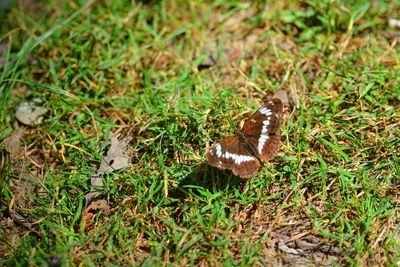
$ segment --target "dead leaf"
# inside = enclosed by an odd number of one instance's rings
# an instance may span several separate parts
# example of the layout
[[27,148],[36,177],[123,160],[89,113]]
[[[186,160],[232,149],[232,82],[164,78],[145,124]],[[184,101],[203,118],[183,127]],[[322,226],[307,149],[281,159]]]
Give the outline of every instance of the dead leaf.
[[397,39],[400,35],[400,31],[388,31],[390,32],[385,32],[384,31],[383,36],[391,42],[394,41],[396,41],[396,37]]
[[11,135],[6,138],[3,142],[5,150],[9,153],[10,157],[11,160],[15,160],[18,159],[20,154],[22,150],[22,147],[21,143],[24,135],[25,129],[21,127],[17,127]]
[[274,93],[273,98],[278,98],[281,100],[284,107],[284,109],[289,110],[287,111],[291,112],[295,109],[294,108],[298,106],[298,102],[297,98],[288,92],[282,89],[279,89]]
[[13,209],[10,208],[9,211],[10,216],[15,223],[26,227],[29,229],[33,228],[32,227],[32,224],[28,217],[27,218],[23,216]]
[[[272,232],[269,241],[270,246],[275,248],[276,256],[283,259],[292,266],[310,266],[315,264],[324,266],[328,265],[329,266],[334,262],[338,260],[338,256],[345,250],[327,243],[320,237],[311,233],[298,232],[299,229],[295,230],[292,234],[288,234],[287,229],[282,228],[282,229]],[[298,226],[293,225],[292,228],[297,228]]]
[[106,200],[102,199],[95,201],[90,204],[86,209],[85,212],[88,212],[92,210],[109,210],[109,206]]
[[394,28],[400,28],[400,20],[398,19],[390,18],[389,17],[388,22],[389,27]]
[[130,149],[129,143],[130,139],[119,139],[119,134],[111,133],[109,137],[111,144],[107,154],[102,161],[98,170],[99,174],[103,173],[110,172],[124,168],[128,166],[131,158],[130,153]]
[[98,169],[96,173],[92,175],[91,180],[91,188],[90,192],[86,196],[86,207],[88,207],[89,203],[103,191],[103,183],[102,176],[104,173],[108,173],[124,168],[128,166],[131,158],[131,147],[129,146],[129,142],[132,138],[120,139],[119,135],[115,133],[111,133],[109,137],[111,144],[106,156],[102,160]]
[[296,255],[304,255],[304,253],[301,249],[297,249],[291,248],[286,245],[282,242],[279,242],[278,245],[278,249],[286,253]]
[[93,219],[95,216],[96,211],[102,210],[104,211],[108,211],[111,209],[110,208],[106,200],[105,199],[101,199],[91,203],[85,210],[83,214],[82,218],[85,223],[85,229],[89,229],[93,226],[94,222]]
[[82,217],[82,218],[84,222],[85,228],[86,231],[86,229],[90,229],[93,223],[94,214],[90,212],[85,212]]
[[368,118],[364,118],[365,122],[369,125],[371,126],[375,126],[378,124],[372,119]]
[[43,115],[49,110],[47,109],[38,105],[42,103],[43,102],[39,99],[35,98],[30,101],[24,102],[20,104],[17,108],[15,115],[18,120],[22,123],[26,125],[33,126],[39,125],[43,120]]

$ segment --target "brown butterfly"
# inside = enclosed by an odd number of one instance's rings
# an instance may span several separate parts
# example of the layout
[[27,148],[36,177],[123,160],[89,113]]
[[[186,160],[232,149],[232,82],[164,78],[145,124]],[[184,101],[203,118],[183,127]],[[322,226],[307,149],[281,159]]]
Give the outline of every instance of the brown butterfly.
[[260,166],[260,161],[265,161],[270,159],[279,151],[280,141],[280,136],[279,129],[283,106],[280,99],[276,98],[269,101],[256,112],[245,122],[241,131],[236,132],[235,136],[228,137],[213,145],[206,155],[207,159],[209,165],[222,169],[227,169],[232,170],[234,174],[244,178],[248,178],[254,175]]

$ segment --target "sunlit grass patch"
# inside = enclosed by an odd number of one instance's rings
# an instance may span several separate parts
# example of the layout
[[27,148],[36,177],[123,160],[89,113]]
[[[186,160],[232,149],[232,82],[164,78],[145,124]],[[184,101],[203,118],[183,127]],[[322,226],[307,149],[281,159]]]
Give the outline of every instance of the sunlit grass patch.
[[[382,2],[348,4],[330,1],[284,2],[265,4],[192,1],[184,4],[174,2],[87,2],[42,3],[15,3],[0,16],[6,21],[2,28],[0,64],[1,126],[1,177],[2,187],[0,259],[3,265],[85,264],[155,265],[159,264],[188,265],[314,264],[365,265],[396,264],[399,260],[399,184],[400,170],[399,55],[395,29],[387,27],[386,18],[398,16],[399,4]],[[233,134],[245,119],[262,104],[264,96],[272,96],[277,89],[285,89],[298,98],[299,106],[291,113],[286,113],[282,128],[281,150],[273,160],[264,164],[253,179],[243,180],[226,171],[210,168],[205,161],[205,152],[216,141]],[[110,147],[109,135],[116,132],[129,139],[131,162],[126,168],[104,174],[102,194],[96,198],[103,201],[85,213],[85,196],[91,189],[90,180]],[[25,126],[16,120],[15,109],[20,103],[35,98],[41,99],[47,111],[42,125]]]

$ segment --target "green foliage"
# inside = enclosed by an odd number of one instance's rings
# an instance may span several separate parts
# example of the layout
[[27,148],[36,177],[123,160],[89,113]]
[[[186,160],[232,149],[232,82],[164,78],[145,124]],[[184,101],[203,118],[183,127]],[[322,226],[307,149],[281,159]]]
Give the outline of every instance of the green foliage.
[[[40,97],[48,110],[43,125],[27,127],[23,140],[24,154],[21,158],[7,161],[1,204],[2,220],[0,240],[0,265],[140,265],[238,265],[296,263],[279,249],[279,238],[298,240],[311,235],[319,247],[330,246],[336,249],[330,264],[371,265],[396,264],[400,258],[399,228],[400,126],[400,93],[399,56],[395,42],[388,37],[394,30],[387,27],[386,18],[400,10],[399,4],[380,1],[323,1],[234,2],[116,1],[49,1],[33,6],[29,3],[14,4],[0,16],[5,19],[0,42],[6,48],[1,56],[0,93],[0,140],[4,143],[19,124],[13,113],[20,102]],[[262,104],[264,95],[271,95],[279,88],[285,88],[298,97],[299,105],[291,114],[287,113],[282,128],[282,146],[279,154],[261,168],[254,179],[242,180],[228,172],[210,168],[205,163],[206,148],[214,142],[233,133],[246,116]],[[132,139],[132,163],[128,168],[103,175],[105,190],[98,198],[107,200],[108,206],[83,215],[85,196],[90,189],[90,179],[109,148],[108,136],[117,130]],[[13,209],[32,223],[29,229],[15,218]],[[303,254],[308,263],[317,263],[317,251]],[[34,190],[22,182],[27,177]],[[206,66],[207,59],[216,62],[210,67]]]

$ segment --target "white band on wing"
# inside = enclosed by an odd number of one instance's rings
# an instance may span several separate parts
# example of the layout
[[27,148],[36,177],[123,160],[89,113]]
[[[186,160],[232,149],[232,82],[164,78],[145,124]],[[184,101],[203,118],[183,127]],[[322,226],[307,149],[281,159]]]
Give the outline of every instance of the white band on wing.
[[254,157],[251,156],[234,154],[227,151],[226,150],[224,154],[222,151],[222,148],[220,144],[216,144],[215,147],[216,155],[220,158],[233,159],[235,162],[235,164],[240,164],[243,162],[250,161],[254,160]]
[[241,164],[243,162],[250,161],[254,160],[254,157],[250,156],[242,155],[233,154],[227,151],[226,151],[224,155],[222,156],[228,159],[230,158],[234,160],[236,164]]
[[[260,135],[260,137],[258,143],[258,150],[261,155],[264,145],[266,141],[269,137],[268,132],[268,127],[270,123],[269,117],[268,120],[264,120],[263,123],[262,129]],[[268,108],[267,110],[269,111]],[[261,110],[260,111],[261,113]]]
[[263,107],[259,109],[259,112],[264,115],[267,116],[271,115],[272,114],[271,110],[265,107]]

